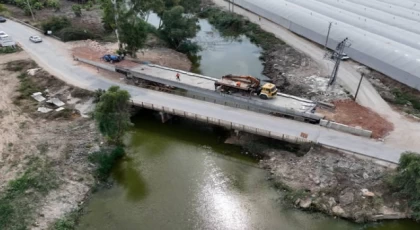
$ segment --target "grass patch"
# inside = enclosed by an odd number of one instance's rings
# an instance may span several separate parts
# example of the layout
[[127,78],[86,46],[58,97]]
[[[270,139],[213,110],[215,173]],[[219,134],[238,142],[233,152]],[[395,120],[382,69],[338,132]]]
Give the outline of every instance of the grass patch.
[[9,54],[19,52],[23,50],[18,46],[9,46],[7,47],[0,47],[0,54]]
[[78,220],[81,214],[81,209],[77,209],[73,211],[72,211],[62,218],[58,219],[49,229],[50,230],[72,230],[76,229],[77,224],[77,220]]
[[31,60],[18,60],[16,61],[8,62],[5,69],[12,72],[25,71],[32,68],[36,68],[37,66],[35,62]]
[[97,152],[92,153],[89,157],[90,162],[94,163],[97,167],[95,171],[95,177],[101,181],[106,181],[110,174],[112,169],[116,162],[118,160],[124,156],[125,152],[122,146],[118,146],[111,150],[103,149]]
[[408,92],[404,92],[398,89],[396,89],[392,90],[392,92],[395,97],[395,103],[401,105],[411,104],[413,107],[415,109],[420,111],[420,98],[419,98],[412,94]]
[[282,40],[278,39],[275,35],[269,32],[264,31],[260,26],[256,24],[251,22],[242,16],[231,12],[224,11],[216,7],[211,7],[206,9],[199,13],[199,17],[203,18],[207,18],[210,23],[218,29],[223,36],[237,38],[241,35],[245,35],[255,44],[261,47],[265,50],[268,50],[272,48],[274,44],[285,44]]
[[47,163],[37,158],[35,158],[30,161],[31,162],[27,170],[18,178],[9,182],[4,192],[0,196],[0,229],[4,230],[13,229],[26,229],[33,219],[32,213],[37,208],[37,204],[41,199],[47,195],[50,190],[57,188],[58,184],[57,179]]
[[20,92],[20,97],[25,98],[26,98],[30,97],[33,93],[41,91],[37,86],[27,74],[28,73],[23,73],[18,76],[18,77],[20,81],[20,85],[18,89],[18,92]]

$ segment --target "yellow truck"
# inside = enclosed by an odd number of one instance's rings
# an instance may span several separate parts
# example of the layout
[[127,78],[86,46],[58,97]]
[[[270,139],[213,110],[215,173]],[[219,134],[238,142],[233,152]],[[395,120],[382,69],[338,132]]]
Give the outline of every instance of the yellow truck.
[[231,94],[239,92],[247,92],[251,95],[255,93],[262,99],[271,99],[277,96],[277,89],[275,85],[270,83],[266,83],[261,86],[261,82],[260,79],[250,76],[242,76],[226,75],[220,79],[215,82],[215,89],[225,93]]

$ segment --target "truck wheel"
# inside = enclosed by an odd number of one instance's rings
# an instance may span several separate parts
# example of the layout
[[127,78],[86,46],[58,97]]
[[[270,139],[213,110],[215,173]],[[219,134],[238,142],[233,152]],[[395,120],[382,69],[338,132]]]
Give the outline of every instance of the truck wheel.
[[268,96],[264,94],[260,94],[259,97],[264,100],[267,100],[268,98]]

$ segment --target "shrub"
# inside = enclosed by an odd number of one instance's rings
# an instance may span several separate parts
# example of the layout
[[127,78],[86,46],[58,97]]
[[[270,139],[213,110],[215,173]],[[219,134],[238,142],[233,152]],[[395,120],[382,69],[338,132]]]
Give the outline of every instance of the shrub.
[[391,181],[391,185],[402,195],[408,198],[410,207],[413,211],[412,215],[416,220],[420,220],[420,156],[418,153],[410,152],[406,152],[401,155],[399,162],[399,165],[395,174]]
[[97,165],[97,167],[95,173],[97,178],[102,181],[105,181],[108,177],[116,161],[123,157],[125,153],[125,152],[123,148],[124,147],[118,146],[116,148],[111,151],[111,152],[107,150],[103,150],[96,152],[92,153],[89,157],[89,160],[93,163]]
[[63,29],[71,26],[71,22],[70,21],[67,17],[63,16],[58,17],[54,16],[53,16],[43,23],[42,24],[41,26],[44,31],[45,32],[49,30],[50,30],[54,33],[55,32],[57,32]]
[[46,6],[51,8],[58,9],[60,8],[60,2],[57,0],[47,0],[46,2]]
[[179,52],[185,53],[191,55],[197,54],[201,49],[201,48],[197,43],[189,41],[184,41],[186,42],[181,43],[179,48],[178,49]]
[[17,47],[8,46],[6,47],[0,47],[0,54],[5,54],[14,53],[18,51],[19,51],[21,50]]
[[81,5],[77,4],[73,5],[72,4],[72,9],[76,17],[81,17],[82,13],[82,9]]
[[67,28],[65,28],[58,32],[57,35],[59,37],[64,41],[87,40],[85,39],[95,39],[96,37],[94,34],[88,31],[77,28],[71,27]]
[[42,10],[44,7],[42,3],[40,2],[35,2],[33,5],[33,9],[38,10]]

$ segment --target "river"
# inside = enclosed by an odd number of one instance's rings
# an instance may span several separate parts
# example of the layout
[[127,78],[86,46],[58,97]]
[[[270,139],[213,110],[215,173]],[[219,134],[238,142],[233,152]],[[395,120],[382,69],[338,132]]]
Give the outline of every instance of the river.
[[406,221],[397,221],[365,226],[355,224],[316,213],[305,212],[282,205],[280,195],[266,179],[268,175],[266,171],[259,168],[256,160],[245,153],[241,148],[223,143],[224,135],[216,129],[184,120],[179,120],[163,124],[149,112],[145,111],[133,118],[135,126],[127,138],[127,156],[118,163],[112,175],[116,182],[110,189],[101,190],[93,195],[86,208],[86,213],[81,219],[78,229],[99,229],[104,230],[119,229],[123,230],[140,229],[236,229],[240,230],[251,229],[314,230],[357,230],[361,229],[372,230],[411,230],[418,229],[419,225]]
[[[197,55],[200,58],[193,64],[198,65],[194,68],[194,72],[198,72],[210,76],[218,78],[227,74],[244,75],[250,75],[264,80],[268,78],[262,74],[264,66],[259,59],[262,49],[251,42],[246,36],[242,35],[235,38],[230,38],[222,37],[220,33],[205,19],[199,19],[200,29],[193,41],[200,45],[202,49]],[[154,13],[151,13],[148,18],[148,22],[154,26],[158,27],[160,19],[158,15]]]
[[[419,230],[420,225],[411,221],[394,221],[363,225],[357,224],[316,213],[305,212],[283,205],[281,201],[282,194],[275,190],[267,179],[268,173],[258,167],[258,161],[245,153],[241,148],[223,143],[224,133],[210,127],[184,120],[175,120],[163,125],[150,111],[143,111],[133,119],[134,127],[127,137],[126,143],[127,156],[117,164],[112,174],[116,184],[110,188],[101,190],[93,194],[85,209],[85,214],[81,217],[78,230],[96,230],[175,229],[206,229],[241,230],[252,229],[315,230]],[[195,39],[205,48],[199,53],[201,60],[199,69],[204,74],[216,77],[231,73],[252,75],[265,79],[262,74],[263,64],[258,60],[261,50],[243,37],[239,40],[223,39],[206,20],[200,20],[201,29]],[[148,21],[158,25],[158,17],[151,15]]]

